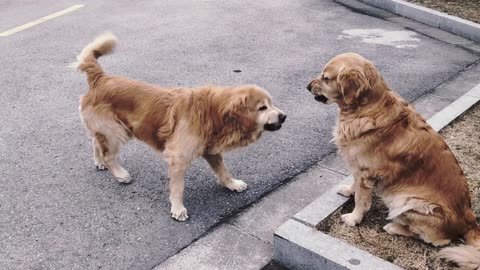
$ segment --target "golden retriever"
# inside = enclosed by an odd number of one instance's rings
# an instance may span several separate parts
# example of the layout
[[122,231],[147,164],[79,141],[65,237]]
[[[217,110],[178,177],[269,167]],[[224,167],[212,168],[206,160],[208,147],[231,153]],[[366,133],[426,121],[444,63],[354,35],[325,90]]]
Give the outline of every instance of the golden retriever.
[[389,210],[387,219],[392,221],[383,228],[387,233],[419,238],[435,246],[445,245],[455,238],[464,237],[468,246],[444,249],[440,252],[440,256],[453,260],[466,269],[475,269],[480,266],[480,225],[476,225],[476,218],[471,208],[471,203],[466,179],[455,157],[441,136],[431,128],[421,116],[409,104],[390,89],[372,63],[357,54],[348,53],[338,55],[328,62],[319,76],[308,84],[307,88],[317,101],[327,104],[336,103],[340,109],[338,120],[334,133],[334,140],[353,173],[354,181],[351,185],[341,186],[337,192],[345,196],[354,195],[355,207],[352,213],[342,215],[342,219],[348,226],[354,226],[360,222],[371,205],[371,198],[373,189],[382,198]]
[[196,88],[164,88],[129,79],[106,75],[97,62],[97,58],[112,51],[117,42],[116,37],[108,33],[101,36],[85,47],[77,58],[78,62],[74,64],[79,70],[86,73],[88,78],[89,90],[80,100],[80,113],[82,121],[92,138],[94,153],[94,162],[98,169],[109,169],[118,182],[130,183],[129,173],[120,166],[116,158],[122,145],[133,138],[143,141],[156,150],[162,152],[168,165],[171,211],[172,217],[179,221],[184,221],[189,217],[183,203],[184,187],[184,175],[187,168],[194,159],[201,156],[207,161],[215,173],[221,185],[233,191],[242,192],[247,188],[247,184],[241,180],[233,179],[222,159],[223,152],[247,145],[259,139],[264,130],[273,131],[280,129],[287,116],[272,104],[271,96],[263,89],[255,85],[246,85],[230,87],[208,86]]

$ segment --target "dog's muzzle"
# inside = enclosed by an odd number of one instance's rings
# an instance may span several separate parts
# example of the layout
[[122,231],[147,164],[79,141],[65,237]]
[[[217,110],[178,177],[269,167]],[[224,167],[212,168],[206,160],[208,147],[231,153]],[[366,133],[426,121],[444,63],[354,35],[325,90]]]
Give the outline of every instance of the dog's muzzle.
[[314,99],[325,104],[327,104],[328,98],[326,96],[322,95],[316,95],[315,94]]
[[274,131],[279,130],[282,126],[282,125],[285,121],[287,117],[285,114],[279,114],[278,118],[279,120],[280,121],[276,123],[272,123],[266,124],[264,126],[264,130],[270,131]]
[[326,96],[322,95],[318,95],[312,92],[313,87],[313,83],[316,81],[314,80],[307,85],[307,90],[313,94],[314,94],[314,99],[325,104],[327,104],[328,98]]
[[311,82],[307,85],[307,90],[311,92],[312,88],[312,85],[313,81]]

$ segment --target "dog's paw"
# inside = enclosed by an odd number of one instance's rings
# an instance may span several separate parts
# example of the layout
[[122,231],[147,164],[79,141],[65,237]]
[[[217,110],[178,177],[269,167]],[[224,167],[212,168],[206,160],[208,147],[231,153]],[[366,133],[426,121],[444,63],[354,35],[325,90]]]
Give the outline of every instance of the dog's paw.
[[98,163],[96,164],[95,165],[97,170],[99,171],[103,171],[107,170],[107,167],[103,164]]
[[439,239],[441,240],[432,241],[431,244],[436,247],[440,247],[445,246],[449,244],[450,244],[451,240],[449,239]]
[[225,185],[227,188],[231,190],[231,191],[242,192],[247,189],[248,186],[244,181],[240,180],[232,179],[230,182]]
[[182,222],[187,220],[188,219],[188,215],[187,210],[184,206],[178,207],[173,207],[172,205],[171,214],[172,218],[173,218],[178,221],[180,221]]
[[387,233],[391,235],[395,235],[398,234],[397,231],[397,225],[393,223],[390,223],[386,224],[383,228],[383,230],[387,232]]
[[433,240],[428,237],[428,235],[421,233],[418,236],[420,239],[427,243],[431,244],[436,247],[439,247],[447,245],[452,241],[449,239],[437,239]]
[[354,191],[352,185],[342,185],[338,188],[337,193],[346,197],[349,197],[354,194]]
[[114,175],[117,181],[121,183],[125,183],[126,184],[131,182],[131,178],[130,175],[127,170],[126,170],[122,168],[121,167],[121,171],[116,173],[115,175]]
[[400,235],[410,237],[414,236],[414,232],[413,234],[407,227],[397,223],[387,223],[383,228],[386,232],[392,235]]
[[342,221],[347,225],[352,227],[361,222],[362,217],[357,215],[354,213],[348,213],[350,214],[345,214],[341,216]]

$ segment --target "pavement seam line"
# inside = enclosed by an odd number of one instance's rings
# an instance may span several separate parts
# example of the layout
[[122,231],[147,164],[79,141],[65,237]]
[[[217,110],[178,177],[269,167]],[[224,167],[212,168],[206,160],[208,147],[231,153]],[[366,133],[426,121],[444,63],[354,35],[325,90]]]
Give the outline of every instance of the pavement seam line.
[[0,37],[6,37],[16,33],[27,29],[50,20],[67,14],[85,6],[86,5],[75,5],[70,7],[52,14],[46,16],[29,22],[9,30],[0,33]]
[[292,216],[289,218],[304,225],[308,227],[314,228],[312,227],[316,226],[305,221],[295,217],[296,216]]
[[[447,83],[457,79],[465,72],[470,68],[478,64],[480,64],[480,57],[473,62],[469,64],[463,69],[459,71],[457,72],[459,73],[454,74],[449,77],[444,81],[438,84],[425,92],[424,94],[409,103],[413,103],[420,98],[426,95],[430,94],[434,94],[434,91],[438,88]],[[456,99],[451,100],[454,102]],[[442,97],[447,99],[449,99],[446,97]],[[468,93],[469,91],[465,92]]]
[[257,236],[253,234],[252,234],[248,231],[236,225],[229,222],[225,224],[229,226],[230,226],[245,234],[262,242],[267,244],[271,244],[267,241],[263,240]]
[[341,172],[331,168],[326,165],[322,164],[319,164],[320,167],[331,172],[345,176],[348,176],[348,174]]
[[[440,99],[444,99],[448,101],[450,102],[448,103],[451,103],[455,101],[455,99],[453,98],[448,98],[444,96],[443,96],[433,93],[429,94],[426,94]],[[443,84],[439,86],[440,88]]]

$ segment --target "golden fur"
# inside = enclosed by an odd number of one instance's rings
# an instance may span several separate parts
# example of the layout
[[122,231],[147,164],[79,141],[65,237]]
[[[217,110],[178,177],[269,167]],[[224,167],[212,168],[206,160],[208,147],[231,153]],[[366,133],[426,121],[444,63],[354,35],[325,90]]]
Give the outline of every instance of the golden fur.
[[327,104],[337,103],[340,109],[337,125],[334,131],[334,140],[353,173],[354,183],[339,188],[339,193],[346,196],[355,195],[355,207],[352,213],[342,215],[342,219],[347,225],[354,226],[360,222],[371,205],[371,198],[373,190],[381,197],[389,209],[388,219],[393,221],[383,228],[389,233],[417,237],[436,246],[448,244],[453,239],[464,236],[467,244],[476,247],[455,247],[442,250],[440,256],[456,261],[464,269],[477,269],[480,265],[480,228],[472,211],[466,178],[453,154],[445,142],[407,102],[390,90],[372,63],[357,54],[348,53],[339,55],[328,62],[320,76],[312,81],[307,87],[317,100]]
[[206,159],[216,174],[221,185],[233,191],[241,192],[247,188],[247,184],[240,180],[233,179],[223,162],[222,153],[229,150],[247,145],[257,140],[264,130],[274,131],[280,128],[286,117],[283,113],[272,105],[270,95],[263,89],[254,85],[246,85],[231,87],[207,86],[196,88],[170,88],[160,87],[124,78],[106,75],[98,63],[97,58],[112,51],[116,43],[116,38],[111,34],[104,34],[85,47],[78,57],[76,65],[80,71],[85,72],[88,78],[89,90],[80,100],[80,113],[82,121],[92,137],[95,164],[100,169],[108,168],[118,181],[126,183],[130,181],[129,173],[117,163],[116,158],[121,147],[133,137],[143,141],[163,154],[169,166],[171,212],[173,217],[181,222],[189,217],[183,204],[184,172],[194,159],[201,156]]

